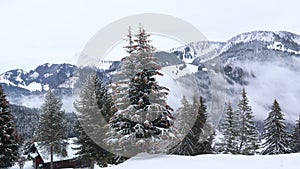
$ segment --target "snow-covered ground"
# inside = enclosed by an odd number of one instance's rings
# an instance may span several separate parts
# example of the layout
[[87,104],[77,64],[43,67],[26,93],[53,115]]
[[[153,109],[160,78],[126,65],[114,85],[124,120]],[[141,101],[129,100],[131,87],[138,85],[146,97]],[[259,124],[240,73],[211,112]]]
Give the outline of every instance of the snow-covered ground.
[[164,169],[168,168],[173,169],[231,169],[300,169],[300,154],[290,154],[288,155],[281,155],[267,156],[257,155],[253,156],[231,155],[203,155],[191,157],[189,156],[169,156],[165,155],[157,156],[151,156],[143,158],[139,157],[133,158],[119,165],[109,168],[112,169]]
[[[300,153],[296,154],[280,155],[265,156],[259,155],[252,156],[232,155],[202,155],[191,157],[192,156],[158,155],[138,157],[135,157],[123,163],[116,166],[105,168],[108,169],[165,169],[169,168],[174,169],[200,169],[198,168],[207,169],[300,169]],[[32,162],[26,162],[24,169],[33,169],[31,166]],[[17,165],[9,169],[18,169]],[[99,167],[95,166],[95,169],[102,169]]]
[[[29,161],[25,162],[25,164],[23,168],[24,169],[34,169],[32,166],[33,162],[32,164],[32,161]],[[20,169],[18,165],[16,165],[14,166],[8,169]]]

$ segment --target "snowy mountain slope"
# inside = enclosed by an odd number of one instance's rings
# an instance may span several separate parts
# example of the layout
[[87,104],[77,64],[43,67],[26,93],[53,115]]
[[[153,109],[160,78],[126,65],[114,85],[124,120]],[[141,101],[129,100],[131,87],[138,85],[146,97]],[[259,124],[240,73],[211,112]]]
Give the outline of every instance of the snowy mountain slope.
[[9,86],[13,86],[18,87],[31,91],[41,91],[45,89],[43,88],[49,88],[49,86],[38,83],[34,81],[30,81],[32,80],[36,78],[37,78],[38,74],[37,72],[30,74],[20,69],[16,69],[7,72],[0,75],[0,82]]
[[215,53],[219,53],[222,48],[225,44],[224,42],[215,42],[205,41],[201,41],[199,42],[195,42],[188,44],[184,46],[179,47],[170,49],[168,52],[178,56],[176,57],[182,60],[186,63],[191,63],[196,59],[199,57],[206,55],[214,55]]
[[26,72],[20,69],[11,70],[1,74],[0,77],[0,83],[3,85],[11,87],[17,87],[26,90],[30,92],[41,92],[46,91],[50,89],[57,88],[71,78],[75,70],[75,66],[68,64],[44,64],[39,66],[35,69],[30,71],[31,72]]
[[281,43],[282,44],[288,44],[289,48],[289,50],[294,51],[299,51],[299,40],[300,36],[289,32],[281,31],[277,32],[265,31],[252,31],[254,32],[249,32],[238,35],[229,40],[224,46],[220,52],[220,54],[227,51],[232,47],[239,44],[246,43],[263,42],[267,44]]
[[179,65],[167,66],[162,68],[163,71],[168,73],[171,77],[177,79],[187,74],[196,73],[198,70],[198,66],[196,66],[192,64],[177,64]]
[[[269,108],[274,99],[278,100],[283,111],[286,115],[287,120],[293,123],[299,115],[298,109],[300,109],[300,88],[298,84],[300,80],[300,60],[300,36],[292,33],[286,32],[255,31],[238,35],[225,42],[196,42],[183,46],[171,49],[170,53],[166,52],[159,52],[154,55],[169,77],[164,83],[164,79],[160,79],[161,83],[169,85],[172,93],[169,97],[172,103],[177,108],[182,95],[189,95],[190,99],[194,94],[194,89],[207,99],[208,110],[215,110],[219,112],[214,114],[216,121],[221,117],[223,103],[230,100],[234,106],[240,98],[241,89],[245,87],[256,117],[260,120],[264,119],[269,111]],[[39,106],[42,102],[43,93],[49,89],[53,89],[63,98],[71,111],[72,105],[72,91],[77,80],[73,73],[77,70],[77,66],[66,64],[44,64],[31,71],[27,72],[17,69],[0,74],[0,81],[8,95],[9,99],[12,103],[25,105],[30,107]],[[99,64],[99,76],[108,82],[114,71],[120,67],[120,62],[104,62]],[[217,109],[212,105],[220,105]],[[180,88],[180,95],[176,88]],[[82,79],[79,84],[84,83]]]
[[[197,55],[191,64],[199,67],[198,70],[203,69],[208,71],[208,78],[206,73],[202,71],[197,73],[197,77],[203,81],[210,79],[217,72],[221,78],[217,79],[224,82],[224,90],[226,99],[223,102],[230,100],[234,105],[238,102],[242,88],[245,87],[256,117],[259,120],[265,119],[269,111],[271,104],[274,99],[278,100],[287,120],[293,123],[297,118],[299,114],[298,109],[300,109],[299,93],[300,89],[297,84],[299,83],[300,75],[299,69],[300,47],[299,42],[300,36],[289,32],[254,31],[238,35],[232,38],[225,43],[220,43],[209,53],[205,52],[201,54],[201,50],[194,50]],[[213,86],[209,82],[203,83],[204,87],[208,87],[205,91],[215,92],[209,87]],[[179,47],[179,51],[172,49],[173,54],[179,53],[187,46]],[[216,72],[213,65],[220,65]],[[199,42],[200,47],[204,42]],[[198,88],[203,90],[203,85]],[[209,94],[208,101],[210,102]]]
[[[195,62],[199,56],[202,60],[202,62],[209,61],[207,60],[212,59],[225,53],[230,53],[239,50],[253,50],[254,53],[255,50],[264,49],[269,48],[267,49],[275,50],[283,52],[287,52],[290,54],[299,54],[300,48],[300,35],[299,35],[284,31],[275,32],[267,31],[254,31],[252,32],[248,32],[240,34],[230,39],[226,42],[219,42],[203,41],[191,43],[184,46],[173,48],[168,51],[187,63]],[[244,48],[246,44],[247,48]]]
[[[300,96],[298,84],[300,79],[299,69],[300,65],[300,56],[298,52],[300,50],[300,46],[296,40],[300,36],[286,32],[253,32],[240,35],[228,41],[230,45],[224,45],[227,50],[223,49],[219,57],[224,66],[224,74],[228,84],[227,89],[228,100],[235,102],[238,101],[236,95],[240,94],[242,87],[245,87],[247,92],[250,103],[253,107],[255,115],[258,119],[264,119],[269,111],[271,103],[274,99],[278,100],[287,120],[291,122],[295,121],[299,115],[298,111],[300,103],[299,98]],[[277,44],[275,48],[273,44]]]
[[43,101],[43,97],[46,91],[50,89],[54,90],[57,95],[61,97],[64,103],[64,108],[68,111],[73,111],[72,105],[69,100],[71,99],[72,95],[72,89],[76,79],[73,75],[77,68],[73,65],[67,64],[50,64],[46,63],[37,67],[36,69],[26,72],[20,69],[11,70],[0,74],[0,83],[3,87],[7,95],[10,102],[14,104],[21,105],[29,107],[39,108]]

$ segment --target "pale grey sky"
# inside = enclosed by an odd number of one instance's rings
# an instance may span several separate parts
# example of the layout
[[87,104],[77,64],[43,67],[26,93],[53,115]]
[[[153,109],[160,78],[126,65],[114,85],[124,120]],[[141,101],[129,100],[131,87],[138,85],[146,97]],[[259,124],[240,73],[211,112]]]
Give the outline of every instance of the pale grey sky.
[[144,13],[161,13],[175,16],[184,20],[190,23],[199,29],[209,40],[220,41],[225,41],[237,34],[255,30],[269,30],[274,31],[285,30],[300,34],[299,8],[300,4],[298,0],[206,0],[208,1],[197,0],[102,0],[0,0],[0,40],[1,60],[0,73],[12,69],[21,68],[27,71],[43,63],[60,63],[65,62],[72,63],[76,63],[76,59],[75,55],[81,51],[89,39],[99,30],[108,24],[129,15]]

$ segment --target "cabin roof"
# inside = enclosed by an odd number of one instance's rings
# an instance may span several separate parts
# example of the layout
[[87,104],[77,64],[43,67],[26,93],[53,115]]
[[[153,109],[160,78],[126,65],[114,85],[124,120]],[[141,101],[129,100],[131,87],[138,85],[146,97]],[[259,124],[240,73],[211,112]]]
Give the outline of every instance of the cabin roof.
[[[68,144],[66,149],[67,151],[67,156],[65,157],[59,156],[55,154],[53,156],[53,162],[57,161],[61,161],[66,160],[73,159],[77,157],[75,154],[76,154],[77,150],[73,150],[72,148],[76,148],[80,146],[76,144],[75,145],[76,138],[70,138],[67,140]],[[36,147],[38,152],[33,152],[30,153],[30,156],[34,158],[38,156],[38,153],[39,153],[42,158],[45,164],[46,163],[50,162],[50,152],[47,152],[46,149],[45,149],[38,145],[38,142],[35,142],[34,144]]]

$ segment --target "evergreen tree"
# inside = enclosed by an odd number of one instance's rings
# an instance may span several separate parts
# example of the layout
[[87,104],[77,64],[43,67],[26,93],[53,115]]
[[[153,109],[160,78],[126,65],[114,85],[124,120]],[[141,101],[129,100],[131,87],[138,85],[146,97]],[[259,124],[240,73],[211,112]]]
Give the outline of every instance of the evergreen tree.
[[13,166],[18,156],[18,143],[16,131],[12,113],[10,110],[9,103],[6,98],[6,96],[1,85],[0,86],[0,168],[7,168]]
[[199,141],[203,148],[204,148],[201,154],[209,154],[216,150],[212,147],[214,139],[215,139],[215,129],[213,124],[208,117],[205,123],[203,128],[203,132],[201,134],[200,132],[200,137]]
[[[116,111],[115,107],[114,106],[112,97],[107,88],[104,84],[98,77],[97,75],[91,75],[91,79],[95,80],[94,81],[95,89],[95,94],[97,102],[98,107],[106,123],[108,123]],[[87,86],[89,84],[88,82]]]
[[197,116],[196,120],[200,121],[200,124],[194,124],[194,126],[192,128],[193,133],[196,133],[200,131],[200,134],[198,142],[199,142],[199,146],[196,147],[198,147],[197,154],[208,154],[212,153],[212,144],[214,137],[214,133],[215,133],[213,125],[209,120],[207,110],[207,106],[206,108],[205,102],[203,97],[200,97],[198,113],[198,118]]
[[224,147],[222,148],[224,153],[227,153],[236,154],[238,149],[238,144],[237,140],[238,136],[238,131],[237,127],[238,121],[236,113],[233,110],[230,102],[229,102],[226,110],[226,114],[223,126],[222,127],[224,138]]
[[263,145],[264,151],[263,149],[262,154],[281,154],[288,153],[290,150],[288,140],[289,136],[286,130],[284,115],[281,113],[281,109],[277,101],[275,99],[272,106],[272,109],[268,116],[264,121],[264,128],[265,132],[263,136],[264,140],[265,138],[265,142]]
[[251,106],[249,104],[248,98],[247,98],[245,89],[243,89],[242,94],[242,98],[239,103],[237,112],[238,114],[238,118],[241,120],[238,125],[239,130],[240,130],[238,142],[238,153],[241,154],[250,155],[255,154],[255,152],[259,147],[259,139],[257,131],[254,122],[253,118],[254,118]]
[[291,141],[292,139],[292,152],[300,152],[300,115],[299,118],[296,122],[296,124],[293,131],[292,137]]
[[114,155],[101,147],[104,132],[103,127],[109,120],[112,116],[114,112],[112,108],[112,100],[105,86],[99,79],[96,74],[91,74],[87,79],[87,81],[81,92],[80,91],[79,99],[75,101],[74,105],[78,113],[78,121],[76,127],[76,131],[78,135],[78,138],[76,142],[79,146],[74,150],[78,150],[77,154],[80,160],[87,160],[91,161],[91,167],[93,167],[96,161],[100,167],[105,167],[112,162]]
[[136,50],[137,46],[138,45],[135,45],[133,40],[132,35],[131,27],[129,25],[128,33],[126,41],[128,42],[128,45],[123,47],[127,50],[126,51],[129,55]]
[[183,135],[189,132],[191,129],[194,123],[196,118],[199,105],[196,102],[196,100],[194,100],[194,104],[193,105],[189,103],[185,96],[183,96],[183,98],[181,100],[182,107],[179,108],[176,112],[177,112],[176,121],[174,122],[174,126],[178,129],[179,133]]
[[122,152],[130,156],[140,152],[146,152],[150,153],[161,152],[163,148],[159,146],[168,144],[167,138],[176,137],[172,134],[173,117],[171,113],[172,109],[167,105],[166,100],[168,93],[168,89],[159,85],[154,76],[163,75],[159,72],[160,67],[153,56],[154,48],[149,44],[148,35],[143,28],[140,28],[140,32],[136,35],[136,39],[132,40],[135,42],[136,50],[132,51],[129,56],[123,58],[121,64],[122,66],[119,74],[118,80],[112,84],[114,102],[118,111],[113,117],[110,122],[110,132],[108,132],[107,144],[114,148],[115,150],[122,149]]
[[200,142],[201,138],[201,135],[203,138],[204,129],[207,119],[207,114],[206,109],[207,109],[204,103],[204,101],[202,97],[200,97],[200,103],[198,108],[198,112],[196,118],[196,120],[191,129],[189,133],[185,136],[183,140],[174,147],[167,152],[170,154],[184,155],[193,156],[203,154],[212,153],[212,150],[210,142],[208,140],[202,139],[202,142]]
[[66,147],[67,144],[66,139],[66,128],[64,119],[65,113],[61,110],[62,106],[62,103],[60,99],[56,97],[54,93],[50,90],[49,90],[45,97],[44,103],[42,104],[41,109],[42,113],[40,118],[39,120],[38,127],[36,135],[36,140],[40,142],[38,144],[45,149],[47,154],[50,152],[50,158],[51,162],[50,164],[50,168],[53,169],[53,154],[56,154],[62,156],[67,156]]
[[140,25],[139,28],[139,33],[135,35],[136,37],[136,39],[134,39],[134,42],[136,42],[135,49],[139,52],[143,52],[150,53],[154,51],[156,49],[151,45],[150,44],[151,40],[147,39],[150,37],[150,34],[146,33],[146,32],[142,25]]
[[130,105],[130,102],[127,91],[129,90],[130,78],[131,77],[135,76],[136,72],[136,60],[135,55],[132,54],[137,52],[137,46],[133,40],[132,36],[131,27],[129,27],[128,33],[126,41],[128,42],[128,45],[123,47],[125,48],[128,55],[121,60],[121,71],[116,72],[116,74],[113,78],[113,82],[110,86],[113,91],[114,91],[113,96],[115,105],[118,105],[114,108],[116,109],[120,109],[122,110],[126,108]]

